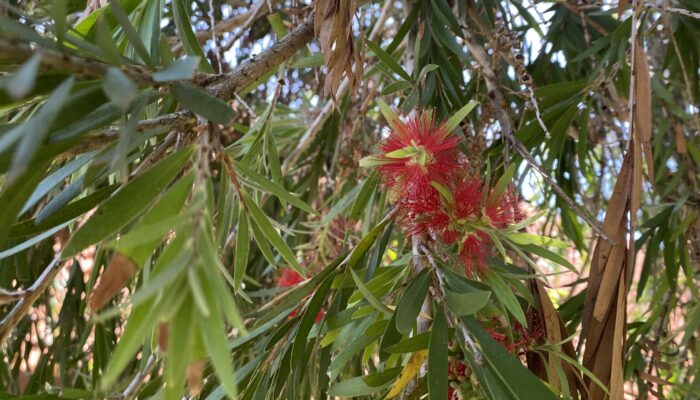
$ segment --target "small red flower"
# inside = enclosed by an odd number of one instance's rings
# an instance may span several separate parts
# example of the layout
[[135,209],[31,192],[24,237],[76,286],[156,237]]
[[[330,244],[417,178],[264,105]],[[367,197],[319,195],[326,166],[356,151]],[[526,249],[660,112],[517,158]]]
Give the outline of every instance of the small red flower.
[[388,137],[380,147],[383,154],[377,157],[381,162],[379,170],[385,183],[389,186],[398,189],[398,196],[407,196],[420,195],[421,191],[431,187],[431,181],[446,183],[459,167],[457,149],[458,137],[451,134],[444,125],[437,125],[432,111],[427,111],[419,115],[415,114],[408,115],[406,120],[397,119],[391,122],[393,129]]
[[545,328],[543,322],[540,320],[534,320],[528,315],[529,328],[523,327],[520,323],[516,322],[513,324],[512,331],[513,341],[511,342],[506,335],[497,331],[496,328],[489,328],[487,331],[493,339],[500,343],[506,350],[512,353],[531,350],[533,346],[542,343],[545,336]]
[[422,194],[415,196],[407,196],[400,201],[398,205],[401,212],[401,218],[402,226],[406,227],[410,234],[417,234],[426,233],[438,237],[448,226],[450,221],[448,214],[444,211],[438,191],[432,186],[425,189]]
[[456,184],[454,191],[454,205],[456,218],[461,219],[477,219],[481,211],[483,195],[483,184],[479,178],[473,177],[467,177]]
[[481,274],[485,271],[487,266],[486,259],[487,255],[491,254],[491,240],[488,234],[478,230],[473,232],[466,234],[461,244],[460,256],[464,262],[465,272],[466,275],[476,276]]
[[304,281],[304,279],[299,273],[292,269],[284,268],[281,275],[278,280],[277,286],[283,288],[294,286]]
[[[282,268],[282,273],[277,282],[277,287],[283,288],[295,286],[305,280],[299,273],[292,269]],[[325,312],[322,308],[316,316],[315,321],[317,323],[321,321],[325,314]],[[292,318],[298,315],[298,310],[295,310],[290,313],[289,318]]]
[[489,197],[485,211],[485,219],[488,224],[496,228],[504,228],[508,226],[521,221],[524,217],[520,209],[518,202],[518,197],[513,188],[511,187],[506,190],[500,197],[496,198],[493,192]]
[[458,398],[456,392],[456,391],[453,387],[449,386],[448,389],[447,399],[450,400],[457,400]]

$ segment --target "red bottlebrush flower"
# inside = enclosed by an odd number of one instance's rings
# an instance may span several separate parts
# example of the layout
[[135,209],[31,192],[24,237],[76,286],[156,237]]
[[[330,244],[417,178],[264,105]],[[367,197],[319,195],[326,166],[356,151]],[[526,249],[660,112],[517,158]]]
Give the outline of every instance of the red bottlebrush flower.
[[490,225],[496,228],[504,228],[510,225],[521,221],[524,217],[520,209],[518,202],[518,197],[513,188],[511,187],[506,190],[500,197],[494,199],[494,194],[490,194],[485,211],[486,222]]
[[512,353],[514,352],[529,351],[535,345],[542,343],[543,339],[545,336],[545,329],[543,321],[539,320],[534,320],[528,316],[528,320],[531,325],[527,328],[523,327],[520,323],[514,322],[512,329],[513,340],[511,342],[506,335],[497,331],[496,328],[490,328],[486,330],[492,338],[498,342],[508,351]]
[[437,237],[449,224],[449,216],[443,209],[439,193],[433,186],[425,188],[423,192],[417,195],[405,197],[399,201],[398,206],[401,212],[401,218],[402,226],[406,227],[410,234],[416,234],[427,233]]
[[449,386],[448,388],[447,399],[450,400],[457,400],[458,398],[455,390],[453,387]]
[[469,177],[456,184],[454,191],[454,205],[456,218],[461,219],[471,219],[478,218],[481,210],[483,195],[483,184],[480,179],[473,177]]
[[[277,282],[277,287],[283,288],[295,286],[305,280],[299,273],[292,269],[282,268],[282,273]],[[317,323],[321,321],[325,315],[325,311],[321,309],[316,316],[315,321]],[[298,315],[298,310],[295,310],[290,313],[289,318],[293,318]]]
[[282,288],[294,286],[304,281],[304,279],[299,273],[292,269],[283,268],[281,275],[278,280],[277,285]]
[[474,231],[466,235],[460,245],[461,246],[460,255],[464,263],[466,275],[471,276],[479,275],[485,271],[487,266],[486,260],[486,256],[490,254],[491,248],[490,250],[491,239],[485,232],[479,231]]
[[433,112],[427,111],[420,115],[410,114],[405,121],[398,119],[391,122],[393,129],[388,137],[380,147],[384,154],[377,156],[380,161],[379,170],[385,183],[391,187],[397,188],[399,196],[407,196],[420,195],[421,191],[431,187],[431,181],[446,183],[459,166],[458,162],[457,145],[459,138],[451,134],[444,126],[436,123]]

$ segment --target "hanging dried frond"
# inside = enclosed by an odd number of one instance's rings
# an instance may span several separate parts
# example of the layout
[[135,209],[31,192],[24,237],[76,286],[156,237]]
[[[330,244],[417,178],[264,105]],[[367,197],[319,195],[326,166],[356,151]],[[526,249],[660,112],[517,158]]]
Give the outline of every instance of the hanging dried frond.
[[339,87],[344,71],[348,79],[351,88],[355,89],[363,73],[363,56],[354,41],[352,27],[352,18],[358,5],[356,1],[332,0],[317,0],[315,8],[314,28],[320,44],[327,72],[324,84],[324,96],[330,95],[335,101],[335,95]]

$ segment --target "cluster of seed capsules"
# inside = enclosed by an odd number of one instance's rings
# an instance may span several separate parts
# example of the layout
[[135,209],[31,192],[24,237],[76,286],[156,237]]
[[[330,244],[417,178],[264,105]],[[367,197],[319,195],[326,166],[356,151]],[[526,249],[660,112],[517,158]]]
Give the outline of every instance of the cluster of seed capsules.
[[390,133],[380,146],[381,153],[369,157],[371,161],[364,164],[377,166],[382,182],[389,192],[389,197],[398,211],[398,218],[403,228],[411,235],[425,235],[432,240],[449,245],[456,244],[467,275],[479,275],[485,271],[488,256],[492,253],[492,235],[494,231],[505,228],[520,221],[522,217],[518,204],[518,199],[512,187],[500,191],[487,187],[481,177],[471,172],[458,148],[459,137],[448,131],[445,124],[437,121],[432,110],[415,111],[406,116],[390,121]]

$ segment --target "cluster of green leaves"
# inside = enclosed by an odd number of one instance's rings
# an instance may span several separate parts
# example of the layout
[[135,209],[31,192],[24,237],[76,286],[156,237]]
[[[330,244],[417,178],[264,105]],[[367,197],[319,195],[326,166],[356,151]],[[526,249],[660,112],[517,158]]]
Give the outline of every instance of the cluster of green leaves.
[[[551,341],[533,349],[535,356],[563,363],[547,363],[549,382],[565,382],[561,387],[544,383],[483,329],[495,317],[510,327],[528,324],[527,310],[541,306],[528,283],[561,267],[579,274],[586,265],[566,259],[569,240],[585,261],[591,251],[590,231],[555,192],[532,185],[534,206],[548,210],[542,231],[563,235],[556,241],[512,230],[493,234],[498,256],[482,282],[462,277],[454,259],[435,253],[436,263],[416,274],[409,244],[387,216],[391,206],[376,177],[357,168],[355,153],[365,155],[381,138],[375,125],[392,121],[393,106],[404,112],[431,106],[470,142],[475,135],[486,138],[483,172],[496,187],[534,175],[493,132],[492,100],[464,42],[464,26],[474,27],[471,39],[489,48],[500,16],[513,32],[519,33],[543,119],[552,136],[548,141],[533,112],[525,111],[519,80],[497,56],[498,85],[506,95],[506,110],[517,123],[515,134],[564,192],[602,218],[624,151],[624,116],[609,113],[618,93],[628,93],[630,19],[619,22],[612,9],[588,8],[578,13],[558,1],[536,11],[521,1],[454,2],[445,0],[394,3],[392,38],[365,40],[368,64],[365,77],[391,105],[377,100],[366,112],[350,95],[338,99],[337,109],[293,165],[282,166],[308,127],[307,113],[318,106],[312,88],[323,56],[305,48],[289,63],[239,92],[260,115],[254,121],[188,81],[196,73],[213,73],[210,44],[203,49],[196,34],[209,26],[208,15],[222,16],[205,1],[112,1],[76,22],[74,16],[84,4],[59,0],[30,6],[4,4],[11,16],[0,16],[0,40],[9,39],[107,64],[105,76],[83,76],[45,68],[38,54],[19,66],[0,60],[4,74],[0,86],[0,288],[10,290],[29,287],[56,256],[53,241],[58,240],[67,267],[54,286],[17,325],[3,347],[0,384],[10,397],[20,392],[56,398],[87,398],[124,393],[144,369],[151,368],[150,381],[138,387],[138,398],[183,396],[188,366],[204,360],[202,398],[265,398],[384,397],[415,383],[414,394],[447,399],[448,342],[456,342],[474,375],[462,386],[471,396],[498,399],[550,398],[569,395],[564,367],[572,365],[589,379],[597,380]],[[651,364],[669,398],[682,398],[698,391],[697,336],[700,314],[696,283],[697,258],[689,254],[691,230],[698,215],[697,180],[700,157],[697,114],[700,23],[690,17],[644,10],[639,33],[651,56],[654,126],[652,141],[656,179],[644,194],[635,246],[642,263],[635,287],[637,306],[628,329],[626,378],[635,381],[641,395],[654,388],[648,379]],[[113,255],[125,255],[139,267],[125,294],[95,315],[87,302]],[[258,21],[236,55],[244,58],[253,47],[286,32],[279,13]],[[201,116],[201,127],[140,126],[138,122],[171,114],[183,107]],[[579,330],[585,290],[562,299],[558,312],[570,334]],[[288,291],[274,286],[278,267],[292,268],[309,279]],[[358,29],[370,30],[383,4],[369,4]],[[150,69],[153,85],[143,85],[128,73],[132,64]],[[427,295],[444,276],[444,296],[426,303]],[[534,55],[527,34],[540,36],[543,51]],[[692,0],[678,0],[678,7],[700,12]],[[425,310],[433,316],[428,330],[419,323]],[[284,77],[290,86],[278,93],[277,79]],[[183,55],[171,51],[172,41],[182,44]],[[680,328],[671,319],[675,311],[684,318]],[[13,303],[0,305],[0,314],[10,313]],[[417,374],[427,357],[427,376]],[[273,2],[284,11],[290,2]]]

